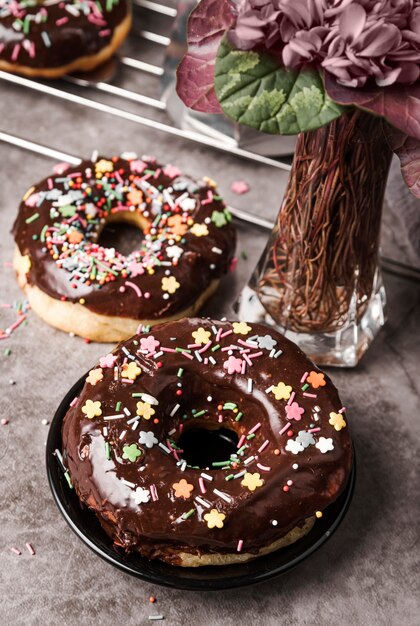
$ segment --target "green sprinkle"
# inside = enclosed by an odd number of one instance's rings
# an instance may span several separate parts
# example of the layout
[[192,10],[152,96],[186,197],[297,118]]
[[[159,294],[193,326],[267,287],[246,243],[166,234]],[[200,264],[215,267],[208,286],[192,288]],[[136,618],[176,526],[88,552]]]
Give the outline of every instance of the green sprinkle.
[[234,478],[234,474],[231,474],[225,477],[226,482],[227,481],[228,481]]
[[134,398],[140,398],[144,395],[143,394],[142,392],[135,392],[137,393],[133,393],[130,395]]
[[235,418],[236,423],[237,422],[241,420],[243,416],[243,412],[239,412]]
[[109,460],[110,460],[110,446],[109,442],[106,442],[105,445],[106,459]]
[[205,414],[206,412],[206,410],[202,410],[198,412],[194,415],[195,418],[196,416],[196,418],[201,416]]
[[305,383],[302,387],[302,389],[301,387],[302,391],[305,391],[309,386],[309,384]]
[[233,409],[237,408],[237,404],[232,402],[226,402],[228,403],[224,403],[223,408],[224,409],[235,410]]
[[214,346],[211,349],[212,352],[214,352],[218,350],[219,348],[220,350],[220,344],[218,344]]
[[195,512],[195,509],[190,509],[190,510],[182,515],[182,519],[187,519],[191,517]]
[[116,404],[116,408],[115,406],[116,411],[119,411],[121,407],[122,403],[123,402],[119,401]]
[[248,253],[246,251],[242,251],[241,254],[242,259],[244,260],[248,260]]
[[178,347],[174,349],[176,350],[176,352],[182,353],[184,352],[191,353],[192,351],[188,349],[184,348]]
[[222,467],[224,466],[229,467],[230,463],[229,459],[228,461],[212,462],[212,466],[215,467]]
[[255,437],[255,433],[253,433],[246,436],[247,440],[250,440],[254,438]]
[[36,220],[40,217],[40,215],[37,211],[37,213],[35,213],[31,216],[26,219],[25,222],[26,224],[30,224]]
[[237,454],[242,455],[243,455],[243,454],[245,450],[248,446],[247,445],[243,445],[238,451]]
[[70,475],[68,470],[66,470],[64,474],[65,477],[70,488],[71,489],[73,489],[73,486]]
[[36,241],[37,239],[38,241],[38,236],[37,234],[33,234],[32,236],[32,240]]
[[177,373],[177,377],[182,377],[183,373],[184,369],[183,371],[183,368],[179,368]]
[[11,350],[10,348],[6,348],[4,351],[4,354],[6,357],[10,355],[12,351]]
[[42,242],[45,242],[45,236],[48,229],[48,225],[45,225],[42,230],[41,233],[40,237]]

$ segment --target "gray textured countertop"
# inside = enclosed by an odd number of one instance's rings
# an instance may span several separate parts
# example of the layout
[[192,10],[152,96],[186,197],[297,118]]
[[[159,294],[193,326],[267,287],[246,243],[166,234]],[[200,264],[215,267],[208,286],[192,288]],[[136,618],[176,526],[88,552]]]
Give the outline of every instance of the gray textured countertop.
[[[197,593],[156,588],[117,571],[90,552],[66,525],[53,502],[45,476],[44,447],[48,429],[41,420],[50,420],[66,391],[104,351],[105,346],[85,343],[48,327],[30,312],[28,322],[0,345],[0,417],[10,421],[0,428],[0,624],[123,624],[127,626],[148,624],[150,615],[164,615],[164,624],[216,626],[298,624],[417,624],[419,612],[419,537],[420,379],[419,374],[420,336],[420,284],[386,273],[385,280],[389,301],[389,321],[358,368],[330,372],[346,405],[358,459],[358,477],[353,504],[341,528],[321,550],[286,576],[253,588],[225,592]],[[152,154],[175,163],[195,176],[207,174],[215,178],[228,201],[270,218],[275,216],[286,178],[283,173],[217,153],[104,114],[98,113],[0,82],[0,129],[79,155],[88,155],[96,148],[109,155],[129,150]],[[10,265],[13,248],[10,230],[21,196],[32,183],[50,173],[52,161],[0,143],[0,304],[22,299]],[[239,225],[238,271],[226,279],[218,296],[206,309],[207,315],[229,314],[232,300],[251,272],[263,246],[266,234],[258,229]],[[407,243],[389,212],[383,228],[386,253],[403,252]],[[156,80],[138,74],[128,79],[150,95],[159,95]],[[230,183],[242,177],[252,185],[250,193],[239,198],[230,192]],[[7,327],[15,315],[0,307],[0,328]],[[25,548],[26,541],[33,545],[37,554],[31,557]],[[141,106],[127,103],[125,109],[143,112]],[[22,556],[11,553],[10,546],[20,547]],[[152,58],[159,52],[136,51]],[[147,599],[153,594],[158,602],[152,606]],[[164,121],[164,113],[154,116]],[[249,259],[240,256],[245,249]],[[114,102],[103,95],[102,101]]]

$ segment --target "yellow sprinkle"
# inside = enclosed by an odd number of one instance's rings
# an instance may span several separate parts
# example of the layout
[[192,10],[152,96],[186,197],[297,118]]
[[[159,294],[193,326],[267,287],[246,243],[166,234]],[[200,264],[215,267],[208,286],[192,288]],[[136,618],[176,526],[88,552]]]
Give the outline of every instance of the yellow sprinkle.
[[23,197],[23,201],[24,201],[35,191],[35,187],[33,185],[25,194]]
[[322,511],[317,511],[316,510],[315,515],[317,518],[321,518],[323,515]]
[[85,305],[85,300],[84,298],[80,298],[79,301],[79,303],[83,305],[84,303]]

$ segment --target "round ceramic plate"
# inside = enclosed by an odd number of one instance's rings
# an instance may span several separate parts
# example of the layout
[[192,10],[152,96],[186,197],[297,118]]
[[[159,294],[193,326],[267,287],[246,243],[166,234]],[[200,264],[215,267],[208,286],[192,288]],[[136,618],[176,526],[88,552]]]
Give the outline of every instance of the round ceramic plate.
[[211,567],[185,568],[173,566],[157,560],[150,561],[142,557],[137,553],[126,554],[113,546],[112,542],[102,529],[94,513],[81,505],[73,489],[70,489],[62,468],[54,450],[61,450],[61,429],[63,419],[73,398],[79,394],[85,381],[86,374],[70,390],[62,401],[51,423],[46,448],[46,460],[48,479],[55,502],[69,526],[88,547],[109,563],[127,573],[154,584],[189,590],[215,590],[232,588],[255,584],[285,573],[308,557],[327,541],[336,530],[345,516],[351,501],[355,482],[355,467],[354,465],[347,487],[338,499],[323,512],[323,517],[315,523],[313,529],[304,537],[292,545],[244,564]]

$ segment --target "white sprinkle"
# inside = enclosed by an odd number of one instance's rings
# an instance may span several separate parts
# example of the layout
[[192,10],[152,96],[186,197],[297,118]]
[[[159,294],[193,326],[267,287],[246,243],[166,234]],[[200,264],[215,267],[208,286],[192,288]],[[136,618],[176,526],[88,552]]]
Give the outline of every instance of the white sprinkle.
[[275,353],[274,358],[278,359],[277,358],[284,352],[282,350],[279,350]]
[[119,436],[119,439],[122,440],[125,436],[127,431],[125,430],[123,430]]
[[98,155],[98,150],[94,150],[92,153],[91,157],[91,161],[95,163],[97,161]]
[[108,427],[106,426],[104,426],[103,430],[103,434],[106,438],[108,435]]
[[292,467],[295,471],[296,470],[299,468],[299,465],[296,463],[293,463]]
[[176,433],[176,428],[172,428],[174,429],[171,429],[171,431],[169,431],[168,435],[170,436]]
[[125,407],[124,409],[123,407],[123,412],[124,412],[126,416],[130,416],[131,414],[131,413],[127,407]]
[[232,502],[232,498],[227,494],[216,489],[214,489],[213,492],[218,496],[227,502]]
[[136,417],[133,417],[127,421],[127,424],[130,425],[135,422],[138,421],[139,417],[138,416],[134,416]]
[[127,479],[122,478],[121,481],[124,484],[129,487],[133,488],[135,487],[135,483],[133,483],[129,481],[125,480]]
[[205,500],[199,496],[196,496],[195,501],[206,508],[210,508],[211,504],[209,503]]
[[253,380],[250,378],[248,378],[247,388],[247,392],[250,393],[252,393],[253,384]]
[[267,393],[270,393],[272,391],[273,387],[273,385],[272,385],[264,391]]
[[163,351],[158,351],[160,352],[155,353],[153,356],[154,359],[158,358],[164,354]]
[[271,523],[273,526],[277,526],[278,525],[278,521],[276,520],[272,520]]
[[269,355],[270,358],[273,358],[276,351],[274,347],[270,352]]
[[48,425],[49,423],[50,422],[46,419],[44,417],[41,421],[42,425]]
[[105,416],[102,418],[106,421],[119,419],[127,417],[124,415],[126,414],[116,414],[114,415],[109,416]]
[[139,420],[137,419],[132,425],[132,429],[134,432],[137,428],[139,424]]
[[149,620],[163,620],[164,618],[164,616],[162,615],[150,615],[149,618]]
[[173,417],[178,410],[179,410],[180,406],[179,404],[176,404],[172,410],[170,414],[170,417]]
[[163,445],[160,441],[159,444],[158,444],[161,449],[168,454],[172,453],[171,452],[168,447],[167,448],[164,444]]
[[246,470],[242,470],[242,471],[234,475],[234,479],[236,479],[240,478],[246,474]]
[[183,460],[181,464],[181,467],[180,468],[182,472],[184,472],[187,466],[187,461]]
[[213,481],[213,477],[212,477],[209,475],[205,473],[201,473],[201,476],[205,479],[209,481]]
[[198,361],[201,362],[203,361],[203,359],[201,355],[198,351],[195,351],[195,355]]
[[220,255],[223,251],[219,248],[217,247],[213,247],[212,249],[212,253],[213,252]]
[[209,359],[209,361],[213,364],[211,365],[216,365],[216,359],[215,361],[214,357],[210,356]]
[[210,402],[213,400],[212,396],[208,395],[210,396],[207,396],[207,401]]
[[255,458],[255,456],[252,456],[248,457],[248,458],[244,460],[244,465],[247,465],[251,463]]
[[158,405],[159,403],[159,402],[155,397],[150,395],[146,393],[143,393],[141,397],[142,400],[152,405]]

